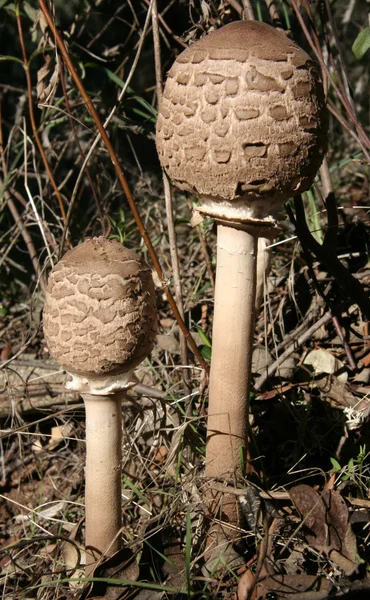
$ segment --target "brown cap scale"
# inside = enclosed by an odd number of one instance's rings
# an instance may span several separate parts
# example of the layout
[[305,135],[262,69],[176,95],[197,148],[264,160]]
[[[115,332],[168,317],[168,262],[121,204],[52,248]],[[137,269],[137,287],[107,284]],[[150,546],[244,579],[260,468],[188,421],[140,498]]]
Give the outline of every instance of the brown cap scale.
[[90,385],[100,387],[100,394],[107,382],[119,385],[123,375],[129,373],[152,351],[156,333],[156,311],[154,287],[150,267],[135,254],[117,242],[100,237],[88,240],[67,253],[52,271],[48,281],[44,312],[44,334],[50,352],[58,363],[80,381],[89,381]]
[[[262,23],[251,21],[232,23],[209,34],[179,55],[169,72],[159,110],[156,139],[159,158],[164,169],[177,187],[195,193],[199,200],[199,211],[217,219],[217,266],[209,398],[206,462],[206,477],[234,481],[242,469],[241,453],[246,451],[249,398],[255,307],[257,239],[274,226],[276,216],[284,201],[293,195],[308,189],[322,160],[326,147],[327,121],[324,95],[317,66],[310,57],[282,32]],[[222,518],[237,526],[239,521],[235,497],[226,493],[222,499]],[[225,537],[232,536],[233,529],[228,528]],[[220,506],[220,498],[216,496],[214,506]]]
[[176,60],[169,72],[158,116],[156,144],[161,164],[177,187],[194,192],[201,201],[200,210],[216,217],[240,221],[251,220],[270,220],[286,199],[310,186],[324,155],[326,144],[326,113],[323,92],[317,66],[307,54],[281,32],[263,23],[249,21],[232,23],[208,35],[184,51]]
[[121,548],[120,531],[122,526],[121,507],[121,482],[122,426],[121,404],[122,394],[131,384],[131,372],[150,352],[154,343],[157,325],[157,317],[154,286],[150,269],[146,263],[119,243],[101,237],[88,240],[68,252],[54,268],[50,275],[46,292],[44,314],[44,334],[50,353],[57,362],[73,376],[69,386],[79,391],[84,399],[86,412],[86,518],[87,574],[91,574],[94,569],[96,558],[102,555],[111,555]]

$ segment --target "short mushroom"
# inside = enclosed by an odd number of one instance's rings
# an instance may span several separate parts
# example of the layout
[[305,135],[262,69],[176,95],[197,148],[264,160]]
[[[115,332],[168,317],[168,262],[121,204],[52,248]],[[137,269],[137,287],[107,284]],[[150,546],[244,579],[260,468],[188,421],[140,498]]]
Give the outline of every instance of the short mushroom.
[[[262,23],[251,21],[231,23],[211,33],[192,45],[179,55],[169,72],[158,114],[156,141],[160,162],[170,178],[179,189],[193,192],[199,199],[199,212],[214,217],[217,223],[217,258],[206,459],[206,477],[234,483],[242,473],[243,458],[246,452],[248,416],[255,305],[257,238],[269,233],[276,225],[276,216],[283,203],[290,197],[309,188],[325,153],[327,122],[325,100],[318,68],[311,58],[282,32]],[[237,501],[230,493],[222,497],[222,519],[234,525],[239,523]]]
[[86,481],[85,498],[86,512],[85,523],[87,558],[86,574],[92,574],[97,557],[114,555],[121,547],[121,489],[122,423],[121,400],[124,393],[132,384],[132,370],[151,352],[156,334],[157,318],[154,284],[149,266],[135,254],[118,243],[101,237],[88,240],[66,253],[50,274],[46,291],[44,313],[44,335],[51,355],[73,378],[66,386],[79,392],[84,400],[86,412]]

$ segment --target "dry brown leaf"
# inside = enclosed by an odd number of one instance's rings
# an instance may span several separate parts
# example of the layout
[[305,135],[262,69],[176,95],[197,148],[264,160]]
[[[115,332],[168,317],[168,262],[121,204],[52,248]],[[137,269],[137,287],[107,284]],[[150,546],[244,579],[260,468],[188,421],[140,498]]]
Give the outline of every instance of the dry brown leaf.
[[324,490],[321,496],[308,485],[300,485],[291,489],[289,493],[293,502],[303,519],[304,524],[311,532],[305,534],[306,542],[316,549],[324,553],[348,576],[352,574],[358,566],[356,539],[349,522],[349,515],[345,501],[336,490]]
[[[93,574],[94,577],[109,579],[118,579],[135,582],[139,576],[139,566],[136,560],[135,554],[128,548],[124,548],[108,559],[103,563],[97,566]],[[87,590],[83,598],[93,598],[96,600],[116,600],[121,597],[125,589],[129,589],[129,585],[114,585],[107,582],[98,581],[93,583],[91,587]]]
[[322,392],[322,398],[329,402],[332,406],[339,408],[356,407],[357,409],[360,399],[351,392],[348,385],[345,382],[341,381],[336,377],[331,375],[315,378],[314,385]]
[[44,55],[45,62],[43,66],[38,70],[37,75],[37,87],[36,85],[37,97],[38,103],[47,103],[49,98],[55,91],[58,84],[59,78],[59,67],[57,62],[55,62],[51,56],[47,54]]
[[[239,579],[237,591],[237,600],[248,600],[248,595],[254,583],[254,576],[250,569],[247,569],[240,579]],[[251,600],[255,599],[257,592],[257,588],[255,588],[253,592]]]
[[284,598],[290,598],[295,595],[301,600],[323,600],[327,598],[328,594],[331,590],[332,586],[331,582],[326,579],[309,575],[274,575],[266,578],[259,583],[257,587],[257,599],[263,597],[269,593],[273,593],[278,594],[279,599]]
[[293,503],[302,517],[305,527],[311,531],[305,535],[308,544],[316,548],[321,548],[327,545],[327,535],[326,510],[320,495],[308,485],[302,484],[295,487],[288,491]]

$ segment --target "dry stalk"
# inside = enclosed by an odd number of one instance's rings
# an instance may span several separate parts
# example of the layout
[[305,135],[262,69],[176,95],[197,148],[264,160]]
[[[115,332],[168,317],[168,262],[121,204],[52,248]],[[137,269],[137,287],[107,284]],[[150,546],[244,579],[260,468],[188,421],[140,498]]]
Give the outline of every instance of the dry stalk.
[[18,0],[16,4],[16,17],[20,42],[22,53],[27,84],[27,90],[30,120],[35,140],[51,185],[58,200],[60,211],[64,224],[66,221],[66,215],[61,195],[56,183],[39,136],[36,124],[33,105],[32,94],[32,85],[29,64],[25,46],[21,19],[20,14],[20,4]]
[[[346,95],[342,93],[340,86],[335,83],[326,64],[323,59],[322,53],[318,51],[316,46],[310,34],[300,11],[296,0],[291,0],[294,9],[300,24],[308,42],[316,57],[322,69],[326,74],[331,84],[343,106],[348,116],[358,133],[358,140],[362,150],[368,161],[370,161],[370,156],[369,152],[370,146],[370,140],[366,133],[353,112],[352,107]],[[329,109],[335,117],[336,115],[329,105]]]
[[[103,127],[106,129],[117,110],[125,95],[137,66],[141,53],[150,21],[151,4],[150,5],[144,25],[142,34],[140,39],[135,57],[131,68],[126,79],[126,81],[119,95],[116,103],[108,116],[104,122]],[[86,156],[79,173],[72,193],[67,214],[67,226],[69,222],[82,178],[87,164],[101,139],[100,133],[98,133],[95,138]],[[63,252],[64,242],[65,242],[66,228],[65,229],[61,241],[59,253],[60,257]]]
[[243,18],[249,20],[255,20],[254,11],[250,0],[242,0],[243,10]]
[[[35,271],[38,281],[43,292],[44,292],[46,285],[45,279],[41,269],[37,253],[31,237],[23,222],[21,217],[9,191],[5,188],[4,193],[4,197],[17,227],[25,243]],[[0,150],[3,173],[6,180],[8,173],[4,152],[3,138],[2,131],[2,120],[1,101],[0,104]],[[2,187],[3,183],[0,179],[0,187]]]
[[39,0],[39,5],[50,28],[60,51],[74,81],[95,123],[106,147],[127,200],[140,233],[145,243],[157,274],[160,280],[163,284],[163,289],[165,293],[176,320],[188,343],[202,368],[208,371],[208,365],[202,356],[193,338],[187,328],[180,314],[172,294],[166,282],[165,276],[152,243],[137,208],[121,164],[93,103],[87,93],[78,74],[74,67],[63,41],[56,27],[46,4],[45,0]]
[[[64,74],[64,67],[62,59],[59,65],[59,72],[63,93],[65,103],[69,121],[76,145],[81,158],[84,164],[85,158],[77,133],[74,120],[71,113],[67,90],[66,85]],[[90,187],[92,195],[93,195],[97,210],[101,224],[103,235],[106,235],[106,229],[104,221],[104,217],[101,208],[100,204],[90,172],[86,162],[84,171],[88,180]]]
[[[171,261],[176,300],[179,311],[184,320],[184,306],[183,301],[180,268],[177,248],[177,244],[174,219],[173,197],[170,182],[163,168],[162,173],[164,189],[167,224],[169,243]],[[157,1],[153,0],[152,7],[152,23],[156,81],[157,101],[159,106],[161,101],[163,88],[162,79],[162,70],[160,50],[160,39]],[[180,331],[180,355],[182,364],[186,367],[188,363],[188,355],[186,339]],[[189,385],[189,370],[185,368],[182,370],[184,382]]]
[[277,28],[281,28],[281,20],[277,9],[274,0],[265,0],[265,3],[270,15],[271,19],[273,23]]

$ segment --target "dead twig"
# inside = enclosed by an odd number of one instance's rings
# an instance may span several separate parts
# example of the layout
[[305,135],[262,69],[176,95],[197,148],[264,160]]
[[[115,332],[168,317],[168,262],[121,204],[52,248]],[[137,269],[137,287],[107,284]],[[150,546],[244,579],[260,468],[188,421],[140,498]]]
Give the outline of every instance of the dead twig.
[[54,23],[47,6],[45,0],[39,0],[39,5],[50,28],[56,41],[58,47],[77,87],[98,129],[116,171],[117,176],[123,189],[140,233],[146,245],[156,271],[160,280],[163,284],[163,288],[176,320],[188,343],[202,368],[208,371],[209,367],[203,358],[195,342],[187,328],[180,314],[175,301],[166,281],[165,276],[152,243],[138,211],[128,183],[117,155],[97,112],[93,103],[87,93],[78,74],[73,65],[61,36]]
[[[173,197],[170,182],[164,170],[162,168],[166,213],[169,244],[174,286],[176,301],[181,316],[184,320],[184,307],[182,293],[181,277],[177,246],[174,218]],[[161,49],[160,42],[157,0],[153,0],[152,9],[152,19],[153,41],[157,97],[158,106],[162,99],[163,86],[162,81]],[[180,355],[182,364],[186,367],[188,363],[188,355],[186,338],[180,331]],[[184,368],[182,372],[185,384],[189,386],[190,376],[189,369]]]
[[[64,67],[63,60],[61,60],[59,66],[59,72],[63,93],[65,103],[69,121],[76,145],[81,158],[84,164],[85,157],[77,134],[74,119],[72,118],[64,74]],[[100,204],[90,172],[87,164],[86,163],[84,171],[88,180],[90,187],[92,195],[93,195],[100,221],[103,235],[107,233],[103,215]]]
[[266,382],[268,378],[272,376],[283,362],[290,356],[301,346],[310,339],[313,334],[321,327],[333,319],[333,313],[329,310],[315,323],[304,332],[293,344],[288,347],[286,351],[281,354],[271,365],[267,366],[265,371],[255,382],[254,387],[255,391],[259,391]]
[[[41,268],[38,257],[32,238],[24,224],[22,219],[14,202],[9,191],[5,188],[4,193],[4,197],[6,201],[13,218],[26,246],[41,289],[44,293],[46,286],[46,282],[43,274]],[[0,150],[3,173],[5,178],[7,178],[8,172],[4,151],[2,127],[2,121],[1,100],[0,102]],[[0,178],[0,188],[4,185]]]
[[276,7],[274,0],[265,0],[265,3],[270,15],[270,17],[274,26],[278,28],[282,28],[282,26],[280,16]]
[[340,88],[334,81],[326,64],[323,59],[322,53],[317,48],[309,32],[298,6],[297,0],[291,0],[291,2],[299,22],[305,35],[307,40],[316,56],[317,59],[322,69],[326,74],[329,80],[349,118],[357,131],[360,145],[367,159],[370,160],[370,155],[368,151],[370,147],[370,142],[369,138],[353,112],[352,107],[346,95],[342,93]]
[[255,20],[255,17],[253,8],[250,0],[242,0],[243,8],[243,19],[251,20]]
[[27,84],[27,90],[30,121],[34,137],[46,171],[50,182],[53,188],[58,201],[61,215],[64,223],[66,222],[66,215],[61,195],[51,170],[43,147],[41,142],[36,124],[32,96],[32,84],[30,71],[30,67],[26,51],[24,40],[21,17],[20,16],[20,0],[17,0],[16,5],[16,11],[15,11],[22,54]]

